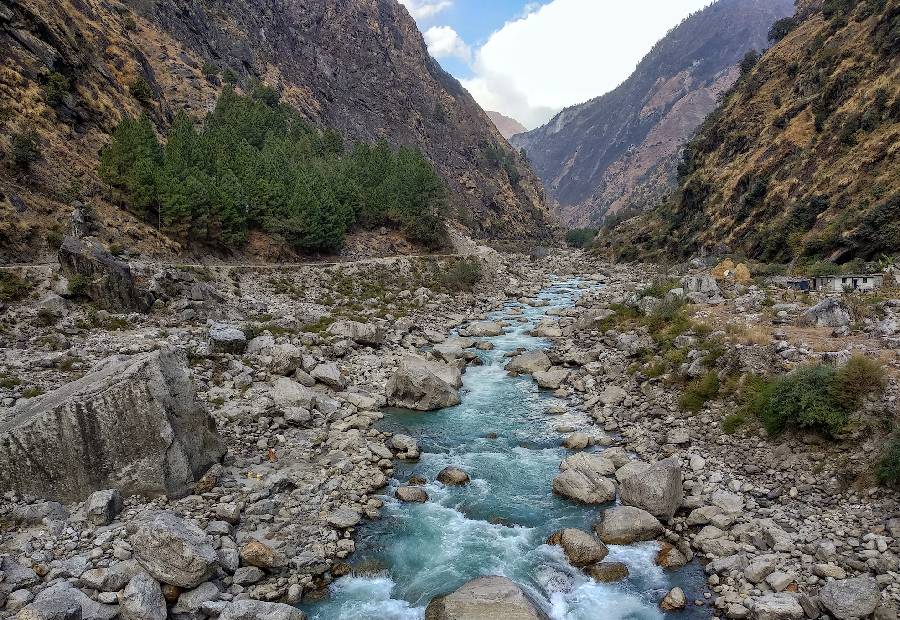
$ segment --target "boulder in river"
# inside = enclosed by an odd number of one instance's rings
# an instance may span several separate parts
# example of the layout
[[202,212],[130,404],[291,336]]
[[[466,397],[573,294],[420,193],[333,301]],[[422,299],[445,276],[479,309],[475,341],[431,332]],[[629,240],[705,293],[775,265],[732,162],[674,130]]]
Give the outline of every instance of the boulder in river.
[[437,476],[437,480],[446,485],[458,486],[467,484],[470,480],[469,475],[464,471],[456,467],[449,466],[440,471]]
[[225,453],[209,414],[195,397],[194,388],[183,358],[171,349],[161,350],[133,356],[115,356],[102,362],[89,374],[41,397],[28,401],[0,423],[0,489],[65,501],[81,501],[96,490],[118,489],[123,495],[140,494],[150,496],[185,494],[195,480]]
[[427,491],[418,486],[400,486],[395,492],[395,497],[403,502],[414,503],[425,503],[428,499]]
[[539,607],[521,588],[507,578],[498,576],[488,576],[471,580],[452,593],[432,599],[425,611],[425,620],[549,620],[548,616]]
[[503,324],[495,321],[480,321],[471,323],[466,329],[467,335],[475,337],[490,337],[503,335]]
[[625,545],[641,541],[651,540],[663,534],[664,529],[661,523],[651,514],[641,509],[629,506],[615,506],[604,511],[600,518],[594,525],[594,530],[600,540],[607,544]]
[[630,574],[629,570],[625,564],[621,562],[600,562],[591,566],[587,567],[586,571],[594,580],[603,583],[609,583],[621,581],[627,578]]
[[397,369],[387,383],[387,400],[389,405],[413,410],[432,411],[461,403],[458,389],[462,384],[461,374],[458,368],[434,361],[430,361],[416,355],[405,355],[401,361]]
[[567,558],[572,565],[578,567],[584,567],[602,561],[608,554],[608,550],[605,544],[595,538],[589,533],[573,528],[568,528],[553,533],[548,539],[547,544],[561,547]]
[[598,454],[581,452],[566,458],[560,465],[561,473],[555,477],[552,484],[553,492],[559,495],[587,504],[600,504],[612,501],[615,497],[616,491],[615,483],[605,476],[612,475],[614,469],[613,464],[606,458]]
[[507,372],[522,374],[532,374],[549,370],[551,363],[549,357],[542,351],[527,351],[511,359],[506,366]]
[[533,373],[533,377],[541,388],[548,389],[557,389],[565,382],[571,372],[564,368],[552,368],[546,371],[537,372]]
[[684,500],[683,481],[680,460],[676,457],[671,457],[652,464],[648,464],[636,461],[628,464],[616,471],[616,477],[619,482],[619,491],[622,504],[640,508],[659,518],[671,518]]

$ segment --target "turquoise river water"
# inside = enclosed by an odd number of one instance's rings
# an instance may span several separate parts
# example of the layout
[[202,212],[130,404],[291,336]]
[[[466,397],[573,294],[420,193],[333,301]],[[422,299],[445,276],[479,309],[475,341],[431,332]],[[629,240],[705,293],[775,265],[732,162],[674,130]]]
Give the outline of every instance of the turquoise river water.
[[[550,534],[563,527],[576,527],[589,531],[603,507],[587,507],[552,495],[551,483],[568,451],[560,447],[561,435],[553,430],[557,418],[545,411],[559,401],[538,388],[530,377],[510,377],[503,368],[509,350],[546,348],[549,342],[526,334],[549,309],[572,306],[588,284],[573,280],[557,282],[539,295],[550,304],[540,308],[511,303],[490,318],[513,319],[503,336],[489,338],[495,349],[480,353],[483,365],[469,367],[465,374],[462,404],[428,414],[388,410],[379,427],[418,438],[423,454],[417,463],[398,463],[390,487],[385,491],[382,519],[365,524],[359,533],[353,563],[362,569],[332,583],[329,599],[303,608],[313,620],[421,620],[430,598],[453,590],[472,578],[485,575],[505,575],[527,590],[553,620],[652,620],[666,617],[657,604],[671,587],[682,586],[690,602],[702,593],[703,579],[701,568],[693,564],[676,571],[664,571],[653,563],[659,545],[654,542],[612,547],[606,561],[624,561],[631,573],[623,583],[599,584],[569,564],[559,548],[543,544]],[[415,473],[430,481],[425,487],[430,499],[426,504],[405,504],[393,499],[393,490]],[[446,487],[435,480],[438,471],[451,464],[468,472],[472,483],[461,487]],[[688,619],[709,617],[709,609],[690,606],[676,615]],[[524,309],[520,315],[509,314],[515,306]]]

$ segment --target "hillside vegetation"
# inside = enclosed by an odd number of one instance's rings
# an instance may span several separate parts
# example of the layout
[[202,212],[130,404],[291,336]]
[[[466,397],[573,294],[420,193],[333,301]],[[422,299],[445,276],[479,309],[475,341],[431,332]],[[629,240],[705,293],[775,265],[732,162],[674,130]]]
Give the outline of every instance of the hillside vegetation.
[[900,7],[897,0],[828,0],[817,9],[776,25],[771,34],[779,42],[757,61],[750,58],[740,80],[687,146],[679,170],[678,191],[650,215],[629,219],[603,235],[597,245],[619,257],[687,256],[701,249],[742,254],[770,262],[870,259],[900,251],[900,42]]

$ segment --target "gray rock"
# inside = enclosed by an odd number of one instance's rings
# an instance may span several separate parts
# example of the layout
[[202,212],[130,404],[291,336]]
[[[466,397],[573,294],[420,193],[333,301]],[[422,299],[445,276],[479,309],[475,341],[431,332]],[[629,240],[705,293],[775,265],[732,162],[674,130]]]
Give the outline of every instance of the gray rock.
[[629,506],[614,506],[603,512],[600,518],[594,525],[594,530],[600,540],[607,544],[625,545],[640,541],[651,540],[663,534],[664,529],[661,523],[651,514],[641,509]]
[[837,298],[826,298],[814,306],[808,309],[800,318],[800,323],[804,325],[820,327],[830,327],[834,328],[846,326],[850,324],[852,319],[849,310],[844,302]]
[[131,540],[138,561],[158,581],[183,588],[194,588],[211,577],[218,563],[218,557],[211,538],[200,528],[170,512],[164,511],[143,515]]
[[506,366],[508,372],[523,374],[533,374],[537,372],[545,372],[551,367],[551,363],[547,355],[542,351],[529,351],[512,358]]
[[547,616],[540,608],[521,588],[505,577],[488,576],[478,578],[468,582],[452,593],[432,599],[425,611],[425,620],[549,620]]
[[613,474],[613,464],[606,458],[597,454],[581,452],[566,458],[560,465],[561,473],[554,478],[552,485],[553,493],[587,504],[602,504],[615,499],[616,487],[612,480],[605,476]]
[[298,407],[309,409],[314,406],[316,397],[315,393],[307,387],[291,379],[285,377],[281,377],[275,381],[274,385],[270,390],[270,394],[275,404],[283,408]]
[[821,588],[819,595],[822,603],[828,611],[840,620],[845,620],[851,618],[863,618],[874,612],[880,601],[880,591],[877,581],[871,577],[866,575],[856,578],[831,581]]
[[608,385],[600,395],[600,402],[605,405],[614,406],[620,405],[626,398],[627,394],[622,388],[615,385]]
[[127,585],[120,600],[120,612],[123,620],[165,620],[167,616],[166,603],[159,583],[147,574],[142,572],[135,576]]
[[62,581],[38,593],[34,601],[22,609],[15,618],[19,620],[111,620],[119,614],[119,607],[114,605],[105,605],[92,600],[68,582]]
[[200,610],[204,603],[218,600],[220,596],[219,588],[211,582],[206,582],[193,589],[181,593],[176,604],[171,610],[176,619],[182,614],[190,615]]
[[578,567],[584,567],[601,561],[609,554],[606,545],[596,539],[589,533],[573,528],[567,528],[554,533],[547,539],[547,544],[561,547],[567,558],[572,565]]
[[536,372],[532,374],[539,387],[546,389],[557,389],[564,383],[569,376],[570,372],[569,370],[562,368],[552,368],[548,371]]
[[778,593],[774,594],[767,594],[751,600],[750,610],[756,620],[800,620],[805,618],[805,613],[796,596],[788,593]]
[[464,471],[456,467],[448,466],[439,472],[436,479],[445,485],[458,486],[467,484],[470,480],[469,475]]
[[626,465],[616,472],[616,477],[619,482],[619,493],[622,504],[640,508],[659,518],[671,518],[684,500],[683,481],[680,460],[676,457],[672,457],[649,465],[637,462]]
[[219,616],[219,620],[306,620],[306,616],[299,609],[280,603],[272,603],[254,600],[241,600],[230,603]]
[[373,324],[350,321],[336,321],[329,326],[327,330],[327,334],[336,337],[351,340],[359,344],[373,346],[380,346],[384,341],[384,333]]
[[388,382],[386,390],[388,405],[420,411],[432,411],[461,403],[458,389],[462,384],[460,369],[438,362],[430,361],[416,355],[405,355],[401,361],[397,369]]
[[247,339],[245,333],[239,328],[235,326],[223,323],[214,323],[209,329],[208,335],[210,347],[213,352],[221,353],[238,354],[243,353],[247,345]]
[[70,286],[77,281],[81,292],[103,308],[114,312],[127,311],[149,312],[154,302],[154,296],[148,291],[138,287],[127,264],[117,260],[98,243],[90,240],[82,240],[69,236],[64,239],[58,253],[61,275],[68,280]]
[[10,556],[0,556],[0,574],[4,575],[0,583],[0,599],[19,589],[28,589],[40,583],[41,579],[32,568],[21,565],[16,559]]
[[116,489],[107,489],[94,492],[89,497],[85,507],[85,513],[88,520],[95,525],[106,525],[112,522],[121,511],[123,506],[123,500],[120,492]]
[[312,370],[311,375],[317,381],[335,389],[340,390],[346,388],[346,379],[342,374],[337,365],[333,363],[320,363]]
[[234,583],[243,586],[255,584],[262,580],[266,576],[263,570],[254,566],[245,566],[237,569],[233,576]]
[[426,491],[420,487],[416,486],[400,486],[395,492],[395,497],[401,501],[412,503],[423,503],[428,501],[428,496]]
[[206,411],[195,397],[194,388],[183,357],[166,348],[154,352],[132,356],[115,356],[104,361],[86,376],[55,391],[27,402],[0,426],[0,489],[69,501],[80,501],[96,490],[117,489],[126,494],[141,494],[151,496],[184,494],[195,480],[224,454],[224,448]]
[[502,335],[503,331],[503,327],[502,323],[491,321],[480,321],[469,324],[466,329],[467,334],[474,337],[492,337]]
[[328,514],[327,522],[334,527],[340,529],[345,529],[356,526],[361,519],[360,514],[354,510],[346,508],[340,508]]

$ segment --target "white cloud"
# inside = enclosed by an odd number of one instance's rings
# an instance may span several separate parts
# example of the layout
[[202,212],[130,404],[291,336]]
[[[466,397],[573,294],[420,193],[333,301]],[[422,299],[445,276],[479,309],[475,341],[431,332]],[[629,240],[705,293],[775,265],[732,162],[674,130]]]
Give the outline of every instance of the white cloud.
[[471,49],[454,29],[448,26],[433,26],[424,32],[424,38],[429,51],[432,56],[439,59],[454,57],[462,60],[465,62],[471,62],[472,56]]
[[610,91],[627,78],[640,60],[658,40],[690,13],[709,4],[710,0],[554,0],[524,17],[508,23],[492,35],[475,55],[472,78],[462,82],[483,107],[512,116],[530,128],[543,124],[562,108],[586,101]]
[[400,0],[401,4],[405,5],[414,19],[419,20],[424,20],[430,18],[454,5],[452,0]]

